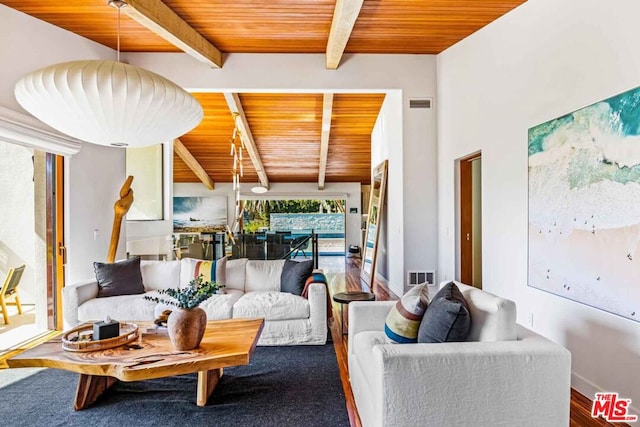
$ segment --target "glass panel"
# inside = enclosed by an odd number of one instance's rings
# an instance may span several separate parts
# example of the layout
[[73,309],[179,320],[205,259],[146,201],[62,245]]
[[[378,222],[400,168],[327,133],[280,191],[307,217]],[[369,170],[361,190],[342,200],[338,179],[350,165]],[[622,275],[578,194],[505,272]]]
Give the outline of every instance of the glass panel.
[[134,202],[127,214],[126,218],[128,221],[143,220],[163,220],[163,163],[162,144],[150,146],[126,149],[126,172],[125,176],[134,176],[132,187],[134,194]]

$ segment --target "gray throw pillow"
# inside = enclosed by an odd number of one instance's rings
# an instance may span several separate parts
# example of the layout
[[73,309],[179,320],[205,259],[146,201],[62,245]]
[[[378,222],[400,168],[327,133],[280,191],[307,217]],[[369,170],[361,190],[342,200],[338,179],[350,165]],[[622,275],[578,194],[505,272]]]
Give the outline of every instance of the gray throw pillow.
[[471,325],[471,319],[467,303],[458,287],[452,282],[444,286],[434,297],[427,309],[419,327],[417,339],[418,343],[431,343],[454,342],[465,341],[469,333]]
[[281,276],[281,291],[291,293],[297,295],[302,295],[306,281],[312,274],[313,270],[313,260],[308,260],[299,262],[287,259],[285,262]]
[[111,263],[94,262],[94,269],[99,289],[97,297],[106,297],[124,295],[141,294],[145,292],[140,268],[140,258],[136,257],[128,260]]

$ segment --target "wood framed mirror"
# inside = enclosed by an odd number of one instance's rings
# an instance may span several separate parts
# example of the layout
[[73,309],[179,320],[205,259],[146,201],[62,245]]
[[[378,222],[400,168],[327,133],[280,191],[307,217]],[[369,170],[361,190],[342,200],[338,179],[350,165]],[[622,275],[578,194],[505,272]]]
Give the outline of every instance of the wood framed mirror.
[[368,214],[366,225],[366,230],[361,271],[361,279],[372,288],[373,282],[375,275],[376,263],[380,232],[379,227],[385,204],[388,161],[386,160],[374,169],[372,175]]

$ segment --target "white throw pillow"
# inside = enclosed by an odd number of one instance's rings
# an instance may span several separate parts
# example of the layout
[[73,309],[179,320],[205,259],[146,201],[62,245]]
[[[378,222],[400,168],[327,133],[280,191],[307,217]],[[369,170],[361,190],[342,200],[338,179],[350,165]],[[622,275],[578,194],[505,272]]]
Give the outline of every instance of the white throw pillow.
[[181,266],[180,261],[153,261],[141,260],[140,269],[143,283],[145,291],[160,290],[170,288],[175,288],[179,287]]

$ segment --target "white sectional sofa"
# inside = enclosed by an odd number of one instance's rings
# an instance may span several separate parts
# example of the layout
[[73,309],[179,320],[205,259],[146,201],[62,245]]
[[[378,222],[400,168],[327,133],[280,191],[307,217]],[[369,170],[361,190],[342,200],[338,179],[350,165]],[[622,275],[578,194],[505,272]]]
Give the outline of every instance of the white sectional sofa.
[[471,329],[467,342],[451,342],[430,344],[389,344],[385,337],[384,326],[387,314],[397,301],[367,302],[354,302],[349,305],[348,365],[351,385],[363,427],[382,426],[386,427],[415,425],[436,426],[463,426],[486,427],[502,426],[559,427],[569,425],[571,355],[566,349],[516,324],[516,308],[513,302],[472,287],[456,282],[468,305],[471,318]]
[[[265,324],[258,345],[276,345],[325,344],[327,336],[327,291],[324,283],[310,283],[308,291],[308,298],[280,291],[280,278],[285,260],[258,261],[243,259],[226,261],[226,284],[225,294],[216,294],[199,306],[206,311],[209,321],[233,318],[265,318]],[[145,290],[145,294],[115,296],[98,298],[98,283],[93,280],[63,288],[63,308],[65,328],[72,327],[83,321],[102,319],[108,316],[116,320],[152,321],[162,309],[158,304],[144,299],[145,295],[157,295],[159,289],[176,288],[186,285],[190,279],[181,273],[182,266],[191,260],[185,259],[178,261],[141,261],[140,269]]]

